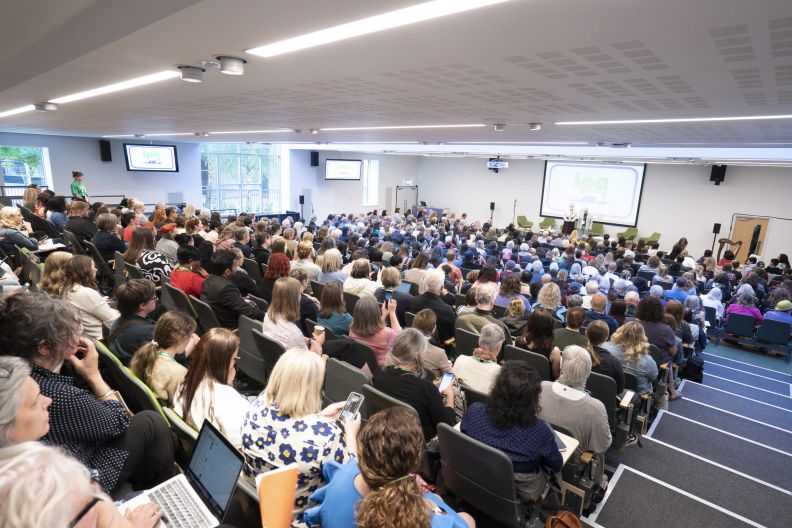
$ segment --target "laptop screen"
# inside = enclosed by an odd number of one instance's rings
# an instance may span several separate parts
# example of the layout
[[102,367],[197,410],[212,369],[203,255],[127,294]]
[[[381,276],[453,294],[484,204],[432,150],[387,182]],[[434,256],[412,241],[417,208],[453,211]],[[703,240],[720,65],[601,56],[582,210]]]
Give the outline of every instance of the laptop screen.
[[205,420],[200,432],[188,464],[185,475],[209,508],[218,519],[222,520],[244,463],[244,458],[223,436],[212,424]]
[[401,292],[408,293],[410,292],[411,284],[409,283],[403,282],[398,285],[396,289],[396,290]]

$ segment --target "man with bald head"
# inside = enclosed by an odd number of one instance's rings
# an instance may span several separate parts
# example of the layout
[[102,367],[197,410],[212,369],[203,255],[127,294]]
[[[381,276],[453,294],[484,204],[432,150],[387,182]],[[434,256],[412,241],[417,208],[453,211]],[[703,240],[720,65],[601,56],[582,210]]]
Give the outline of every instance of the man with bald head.
[[606,314],[607,304],[607,299],[603,294],[597,293],[591,297],[591,309],[586,312],[586,317],[583,325],[587,327],[590,322],[596,320],[601,320],[607,324],[611,335],[618,329],[618,322],[613,318]]

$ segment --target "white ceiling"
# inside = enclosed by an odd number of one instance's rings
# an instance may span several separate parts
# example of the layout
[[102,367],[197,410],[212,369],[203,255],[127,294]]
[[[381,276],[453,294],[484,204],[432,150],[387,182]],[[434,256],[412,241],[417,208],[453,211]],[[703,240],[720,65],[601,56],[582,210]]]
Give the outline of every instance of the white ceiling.
[[[244,54],[245,49],[413,4],[416,0],[317,1],[303,0],[137,0],[133,2],[98,0],[6,0],[0,46],[0,111],[199,61],[222,53],[242,56],[249,60],[244,77],[235,77],[209,71],[201,85],[175,80],[64,105],[56,112],[30,112],[0,119],[0,131],[89,136],[283,128],[304,130],[302,134],[288,133],[216,137],[224,141],[337,142],[370,141],[473,142],[630,142],[635,146],[792,147],[792,120],[723,122],[707,124],[556,126],[553,121],[566,121],[792,114],[792,0],[519,0],[268,59]],[[438,129],[306,133],[311,128],[442,124],[509,123],[504,133],[488,128]],[[544,122],[543,130],[532,133],[524,123]]]

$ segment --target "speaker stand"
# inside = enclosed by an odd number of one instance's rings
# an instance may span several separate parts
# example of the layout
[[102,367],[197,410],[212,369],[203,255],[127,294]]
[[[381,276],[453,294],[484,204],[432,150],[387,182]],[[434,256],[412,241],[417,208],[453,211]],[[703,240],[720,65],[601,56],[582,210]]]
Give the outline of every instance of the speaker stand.
[[717,236],[718,236],[718,233],[714,233],[713,236],[713,240],[711,250],[713,253],[714,255],[714,248]]
[[300,210],[301,208],[300,215],[302,217],[299,219],[305,223],[303,208],[304,210],[304,204],[300,204]]

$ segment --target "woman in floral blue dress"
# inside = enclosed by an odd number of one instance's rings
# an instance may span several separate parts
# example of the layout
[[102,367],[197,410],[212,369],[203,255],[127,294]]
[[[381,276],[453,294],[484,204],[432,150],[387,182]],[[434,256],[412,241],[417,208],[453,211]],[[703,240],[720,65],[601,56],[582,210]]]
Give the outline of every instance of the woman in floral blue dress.
[[309,350],[294,348],[284,353],[274,367],[266,388],[254,403],[253,409],[248,412],[242,427],[242,445],[246,461],[245,474],[249,477],[294,463],[298,464],[299,470],[294,511],[295,516],[300,515],[308,505],[310,495],[325,483],[322,473],[322,466],[327,460],[343,463],[356,456],[356,436],[360,426],[360,417],[337,424],[336,419],[345,402],[333,404],[321,411],[321,391],[324,379],[325,364],[319,355]]

